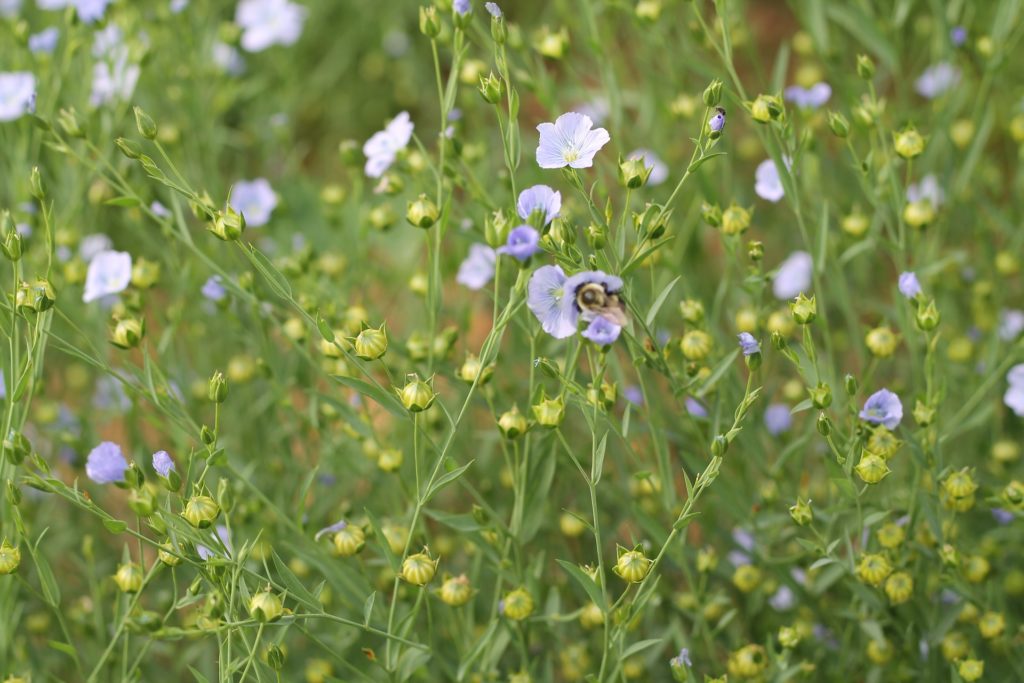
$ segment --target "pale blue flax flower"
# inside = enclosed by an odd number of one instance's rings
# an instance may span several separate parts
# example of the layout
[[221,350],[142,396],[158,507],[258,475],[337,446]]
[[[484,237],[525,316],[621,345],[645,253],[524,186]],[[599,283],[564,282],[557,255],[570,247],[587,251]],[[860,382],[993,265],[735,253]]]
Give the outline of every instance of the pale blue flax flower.
[[495,250],[484,244],[476,243],[470,246],[469,254],[460,265],[456,278],[456,282],[473,290],[479,290],[492,280],[495,274],[496,254]]
[[98,484],[107,484],[123,481],[125,472],[128,468],[128,464],[119,445],[112,442],[104,441],[94,448],[88,455],[86,465],[86,473],[88,477]]
[[907,202],[929,201],[934,208],[940,207],[945,201],[945,194],[938,181],[937,177],[933,174],[927,174],[917,183],[910,184],[907,188],[906,193]]
[[1006,376],[1008,387],[1004,395],[1004,403],[1013,413],[1019,417],[1024,417],[1024,363],[1016,365],[1010,369]]
[[494,2],[486,2],[484,6],[486,10],[493,18],[497,19],[503,17],[502,11],[498,5]]
[[692,663],[690,657],[688,648],[682,648],[677,656],[673,657],[669,662],[670,666],[674,669],[688,668],[692,667]]
[[38,33],[31,35],[28,39],[28,46],[30,51],[35,54],[50,54],[54,52],[60,37],[60,30],[56,27],[49,27]]
[[691,396],[687,396],[684,401],[684,404],[687,411],[691,416],[699,418],[704,418],[708,417],[708,412],[706,407],[697,399]]
[[884,388],[873,394],[868,398],[859,414],[860,418],[872,424],[881,424],[890,430],[894,430],[899,424],[903,416],[903,407],[898,395]]
[[544,216],[543,225],[547,225],[553,220],[559,216],[562,200],[560,192],[553,190],[550,186],[540,184],[525,189],[519,193],[516,206],[518,215],[524,220],[529,220],[534,211],[539,211]]
[[793,102],[797,107],[805,109],[818,109],[828,102],[832,93],[832,88],[826,82],[818,82],[808,88],[797,85],[787,87],[784,92],[784,98],[788,101]]
[[13,121],[32,111],[34,103],[36,86],[35,76],[29,72],[5,72],[0,74],[0,122]]
[[779,267],[773,281],[773,293],[779,300],[786,300],[794,298],[799,294],[808,292],[812,283],[813,261],[811,255],[804,251],[795,251]]
[[454,0],[453,5],[453,10],[458,14],[463,16],[467,14],[471,11],[471,0]]
[[1001,340],[1007,342],[1013,342],[1024,330],[1024,311],[1017,309],[1002,309],[999,314],[999,326],[998,335]]
[[510,231],[506,244],[496,251],[500,254],[506,254],[524,263],[540,249],[539,244],[540,236],[537,230],[528,225],[521,225]]
[[726,122],[726,114],[725,109],[721,107],[717,107],[715,112],[711,117],[708,122],[709,129],[714,132],[720,132],[724,129]]
[[738,335],[739,344],[744,356],[750,356],[761,352],[759,342],[748,332],[743,332]]
[[918,279],[915,273],[911,271],[905,271],[900,274],[898,281],[898,288],[902,295],[911,300],[915,298],[922,293],[922,289]]
[[[215,530],[216,534],[229,558],[233,551],[229,529],[224,525],[216,525]],[[201,544],[197,544],[196,549],[197,553],[202,560],[206,561],[214,557],[223,555],[219,548],[215,550]]]
[[956,26],[950,29],[950,39],[952,44],[956,47],[961,47],[966,43],[968,35],[966,27],[960,26]]
[[591,321],[587,328],[583,330],[582,336],[600,346],[607,346],[613,344],[618,338],[622,328],[618,325],[599,315]]
[[236,9],[235,22],[242,30],[240,44],[243,49],[249,52],[258,52],[275,45],[289,46],[297,42],[302,32],[307,13],[306,8],[288,0],[241,0]]
[[531,311],[541,324],[545,332],[559,339],[568,337],[575,333],[578,315],[572,293],[567,295],[565,289],[566,277],[564,271],[558,265],[545,265],[535,270],[528,284],[528,292],[527,305]]
[[611,140],[608,131],[603,128],[594,129],[592,119],[584,114],[569,112],[558,117],[554,123],[547,122],[539,124],[537,128],[540,134],[539,144],[536,151],[536,159],[539,166],[545,169],[556,169],[568,166],[576,169],[592,167],[594,155]]
[[268,180],[264,178],[258,178],[253,180],[240,180],[233,186],[229,201],[230,206],[244,217],[247,227],[259,227],[265,225],[269,222],[271,214],[278,204],[278,198]]
[[[755,173],[755,193],[761,198],[771,202],[776,203],[784,197],[785,193],[778,169],[772,159],[766,159],[759,164]],[[787,166],[790,164],[787,159]]]
[[766,428],[771,435],[777,436],[789,430],[792,424],[792,415],[790,409],[787,405],[779,403],[773,403],[766,408],[764,415],[764,423]]
[[927,68],[915,82],[915,90],[922,96],[928,99],[933,99],[947,92],[959,83],[961,74],[958,68],[947,62],[941,62]]
[[367,159],[364,169],[365,174],[369,177],[378,178],[382,176],[395,161],[399,152],[407,146],[412,137],[414,126],[407,111],[402,111],[397,116],[387,123],[384,129],[376,133],[367,140],[363,147],[363,152]]
[[167,478],[171,471],[176,471],[175,465],[170,455],[164,450],[156,451],[152,456],[152,465],[155,471],[162,477]]
[[93,69],[92,89],[90,95],[90,103],[94,108],[110,103],[122,102],[129,100],[134,92],[141,70],[138,64],[131,62],[126,48],[121,50],[117,50],[108,58],[94,64]]
[[208,300],[216,302],[222,301],[227,295],[227,291],[223,284],[221,276],[216,274],[207,279],[201,289],[202,295]]
[[88,303],[106,296],[119,293],[127,288],[131,282],[132,261],[131,256],[126,252],[110,251],[102,251],[89,262],[83,296],[83,302]]
[[315,533],[314,540],[318,540],[325,535],[330,534],[334,534],[347,528],[348,524],[347,520],[341,520],[324,528],[323,528]]

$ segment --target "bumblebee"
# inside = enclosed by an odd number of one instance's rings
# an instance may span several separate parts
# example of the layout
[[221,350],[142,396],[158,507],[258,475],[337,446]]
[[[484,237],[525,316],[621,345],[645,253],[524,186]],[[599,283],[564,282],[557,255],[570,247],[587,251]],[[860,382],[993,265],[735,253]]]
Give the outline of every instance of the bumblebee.
[[578,288],[576,292],[576,304],[585,320],[590,320],[599,316],[619,326],[625,326],[629,320],[624,302],[617,292],[610,292],[606,290],[605,286],[599,283],[587,283]]

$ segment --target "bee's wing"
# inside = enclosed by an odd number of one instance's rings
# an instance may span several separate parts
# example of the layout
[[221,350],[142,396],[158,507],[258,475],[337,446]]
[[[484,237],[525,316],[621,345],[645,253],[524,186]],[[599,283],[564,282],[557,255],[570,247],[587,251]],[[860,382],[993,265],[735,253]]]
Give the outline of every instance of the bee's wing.
[[600,315],[614,324],[621,326],[626,326],[629,321],[629,317],[625,305],[621,299],[613,296],[610,299],[607,306],[601,310]]

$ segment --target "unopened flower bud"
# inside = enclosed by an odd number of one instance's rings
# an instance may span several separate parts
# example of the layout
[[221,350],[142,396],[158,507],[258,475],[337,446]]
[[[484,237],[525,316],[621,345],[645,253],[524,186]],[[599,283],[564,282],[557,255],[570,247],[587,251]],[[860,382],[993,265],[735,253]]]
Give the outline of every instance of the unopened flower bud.
[[723,234],[730,235],[736,235],[741,234],[747,230],[750,226],[752,217],[751,211],[746,208],[737,205],[734,203],[721,213],[721,227]]
[[723,213],[720,207],[716,204],[712,204],[707,202],[703,202],[701,208],[702,218],[707,224],[713,227],[719,227],[722,223]]
[[125,317],[117,320],[111,334],[111,343],[122,349],[128,349],[135,348],[141,341],[145,334],[145,327],[144,320],[134,317]]
[[875,73],[875,66],[873,61],[867,54],[859,54],[857,57],[856,69],[859,77],[864,80],[871,80]]
[[925,140],[915,128],[908,127],[893,134],[894,147],[897,154],[905,159],[912,159],[918,156],[923,152],[925,145]]
[[21,282],[16,293],[15,306],[23,311],[30,311],[36,313],[40,313],[52,308],[56,299],[56,291],[50,282],[43,278],[38,278],[30,282]]
[[816,300],[814,296],[808,298],[801,292],[790,305],[791,311],[795,321],[799,324],[804,325],[809,324],[815,320],[817,316]]
[[481,76],[478,90],[485,101],[491,104],[498,104],[501,100],[504,90],[504,82],[491,71],[487,77]]
[[136,593],[141,590],[144,578],[142,571],[138,564],[130,562],[119,566],[114,576],[114,580],[119,589],[125,593]]
[[194,527],[201,529],[209,528],[220,514],[220,508],[217,503],[211,497],[204,495],[198,495],[192,497],[186,504],[185,508],[182,514],[185,520]]
[[362,551],[365,545],[365,532],[360,526],[353,524],[347,524],[344,528],[335,533],[333,539],[334,552],[341,557],[350,557]]
[[414,413],[424,411],[428,409],[433,405],[436,395],[429,383],[420,379],[416,373],[408,376],[407,384],[401,390],[396,390],[403,406],[409,411]]
[[145,258],[141,257],[133,261],[131,273],[131,284],[138,289],[148,289],[152,287],[159,281],[160,273],[160,264]]
[[864,451],[855,469],[858,475],[865,483],[872,484],[877,484],[888,475],[891,471],[883,458],[868,451]]
[[832,402],[832,394],[830,386],[826,383],[819,383],[816,387],[808,389],[814,407],[820,410],[824,410],[830,406]]
[[537,423],[545,427],[556,427],[560,425],[564,419],[565,409],[564,402],[561,397],[551,399],[544,399],[532,406],[532,410]]
[[157,136],[157,127],[152,118],[136,105],[133,109],[136,121],[138,132],[145,138],[149,140],[154,140]]
[[524,434],[528,428],[528,424],[525,416],[521,414],[515,405],[512,409],[502,414],[498,421],[498,427],[504,437],[508,439],[514,439]]
[[424,194],[420,194],[416,199],[409,202],[407,206],[407,212],[406,216],[407,220],[411,225],[424,229],[430,228],[436,221],[439,215],[439,210],[436,204]]
[[653,166],[647,166],[643,157],[627,159],[619,163],[618,170],[619,182],[625,187],[632,189],[640,188],[646,184],[653,170]]
[[859,579],[873,586],[879,586],[892,573],[892,567],[890,563],[883,554],[865,554],[861,559],[856,568],[856,573]]
[[14,228],[4,231],[0,248],[7,259],[13,262],[17,262],[21,259],[23,251],[22,236]]
[[941,317],[933,298],[927,301],[927,304],[923,299],[919,300],[916,315],[916,323],[919,328],[925,331],[930,331],[934,329],[938,326]]
[[791,517],[796,524],[800,526],[805,526],[813,520],[813,512],[810,505],[810,501],[805,501],[798,498],[797,503],[789,508],[789,512]]
[[368,327],[362,330],[353,341],[353,346],[356,356],[366,361],[376,360],[384,356],[388,347],[388,339],[384,324],[377,328],[372,328]]
[[230,206],[225,207],[227,208],[215,211],[213,222],[208,225],[208,230],[215,236],[224,241],[234,241],[239,239],[245,230],[246,223],[243,215]]
[[435,38],[440,34],[441,28],[441,22],[436,8],[432,6],[419,7],[419,27],[422,34],[431,39]]
[[705,106],[711,108],[715,107],[720,103],[722,94],[723,84],[721,80],[716,78],[707,86],[703,92],[703,99]]
[[128,139],[121,137],[115,138],[115,144],[124,156],[129,159],[134,160],[140,159],[143,153],[140,144],[133,140]]
[[440,588],[439,595],[442,601],[449,606],[460,606],[466,604],[474,594],[468,577],[464,574],[457,577],[451,577],[445,580]]
[[637,548],[630,550],[620,547],[618,548],[618,558],[613,570],[620,578],[630,583],[639,583],[647,576],[653,563],[642,551]]
[[533,612],[534,606],[533,598],[525,588],[518,588],[506,594],[499,604],[499,610],[506,617],[515,621],[520,621],[527,618]]
[[222,403],[226,400],[228,393],[228,383],[222,371],[216,371],[211,377],[208,384],[208,399],[213,403],[217,404]]
[[5,538],[0,547],[0,576],[13,574],[19,567],[21,560],[21,554],[19,548],[11,545]]
[[279,619],[282,615],[284,611],[282,602],[280,597],[273,593],[269,589],[259,592],[252,596],[249,603],[249,612],[252,618],[261,623],[270,623]]
[[767,123],[772,120],[779,118],[783,111],[783,107],[781,102],[777,96],[760,94],[753,102],[749,104],[752,117],[757,123]]
[[426,551],[409,556],[403,561],[401,569],[401,577],[406,581],[414,585],[421,586],[425,585],[431,581],[435,574],[438,562],[438,560],[431,558],[427,551]]
[[833,134],[837,137],[842,138],[846,138],[849,133],[849,122],[842,113],[830,111],[828,114],[828,124]]
[[831,435],[833,427],[830,419],[824,412],[820,412],[816,421],[816,427],[818,431],[822,436],[827,437]]

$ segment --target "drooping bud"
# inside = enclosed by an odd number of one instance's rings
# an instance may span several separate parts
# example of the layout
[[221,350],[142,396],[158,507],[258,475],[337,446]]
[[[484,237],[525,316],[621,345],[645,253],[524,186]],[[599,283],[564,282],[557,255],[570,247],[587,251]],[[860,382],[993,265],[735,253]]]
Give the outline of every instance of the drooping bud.
[[415,200],[411,200],[408,204],[406,217],[408,222],[412,225],[424,229],[428,229],[435,223],[439,215],[439,210],[436,204],[424,194],[420,194]]

